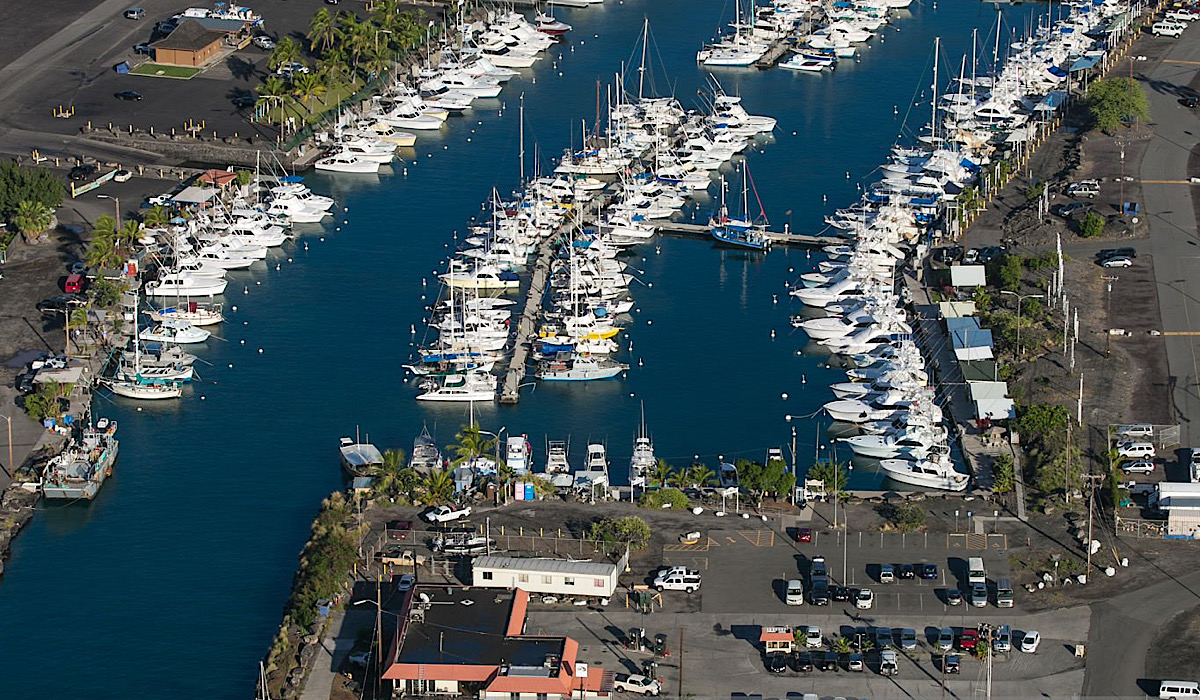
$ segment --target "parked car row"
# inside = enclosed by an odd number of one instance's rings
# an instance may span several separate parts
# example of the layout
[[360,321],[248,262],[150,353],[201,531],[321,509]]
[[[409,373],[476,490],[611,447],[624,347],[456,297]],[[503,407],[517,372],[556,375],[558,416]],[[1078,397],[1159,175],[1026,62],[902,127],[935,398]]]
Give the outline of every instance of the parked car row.
[[936,564],[922,562],[915,564],[879,564],[877,580],[882,584],[894,583],[897,579],[908,580],[919,578],[925,580],[936,580],[938,576],[938,568]]

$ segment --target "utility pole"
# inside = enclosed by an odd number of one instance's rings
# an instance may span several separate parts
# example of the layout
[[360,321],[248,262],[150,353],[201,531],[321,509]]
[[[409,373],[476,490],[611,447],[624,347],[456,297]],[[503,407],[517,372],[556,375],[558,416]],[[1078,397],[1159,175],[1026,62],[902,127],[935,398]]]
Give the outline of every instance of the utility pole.
[[795,480],[797,476],[797,464],[796,447],[797,435],[796,428],[793,424],[791,427],[791,464],[792,474],[794,481],[791,497],[792,505],[796,506],[796,487]]
[[1112,283],[1120,278],[1117,275],[1113,276],[1101,275],[1101,279],[1106,282],[1106,292],[1107,296],[1106,307],[1106,357],[1111,356],[1111,301]]
[[8,461],[6,464],[6,470],[11,480],[15,475],[15,468],[13,464],[13,449],[12,440],[11,417],[6,415],[0,415],[7,423],[7,437]]
[[383,671],[382,644],[382,624],[381,585],[382,572],[378,572],[377,577],[376,617],[377,643],[375,658],[376,662],[376,697],[378,698],[382,692],[382,675]]
[[1101,474],[1097,474],[1091,473],[1083,476],[1089,482],[1088,533],[1087,540],[1085,544],[1086,554],[1086,576],[1090,579],[1092,568],[1092,550],[1094,515],[1094,503],[1096,486],[1102,478],[1106,478]]
[[684,653],[684,631],[681,626],[679,633],[679,647],[678,652],[679,656],[678,665],[678,689],[677,696],[682,699],[683,695],[683,675]]

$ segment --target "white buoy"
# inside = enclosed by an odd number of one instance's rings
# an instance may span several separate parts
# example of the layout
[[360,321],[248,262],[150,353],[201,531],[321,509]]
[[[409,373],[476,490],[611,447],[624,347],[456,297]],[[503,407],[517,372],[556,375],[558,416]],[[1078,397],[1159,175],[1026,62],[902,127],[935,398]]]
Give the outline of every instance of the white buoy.
[[802,375],[801,380],[801,385],[806,384],[806,376],[804,375]]
[[778,301],[777,295],[772,295],[772,303],[777,305]]
[[638,364],[639,367],[644,366],[644,363],[642,359],[640,358],[639,357]]
[[320,236],[319,239],[320,242],[323,242],[325,240],[323,236]]
[[233,312],[237,312],[238,308],[235,304],[234,306],[230,307]]
[[773,328],[770,332],[770,336],[773,340],[776,336],[776,332]]
[[279,271],[281,269],[280,264],[277,263],[275,267],[276,270]]
[[201,397],[200,395],[200,400],[204,401],[206,397],[202,395]]
[[142,412],[143,410],[143,408],[139,406],[136,410],[138,411],[136,412]]
[[415,324],[410,324],[410,334],[415,334]]
[[258,351],[259,354],[262,354],[264,352],[263,348],[259,348]]
[[239,341],[239,344],[243,345],[245,344],[245,340],[243,339]]
[[234,366],[231,362],[229,365],[228,363],[228,368],[233,368]]
[[243,321],[243,326],[248,326],[248,321]]
[[261,281],[256,281],[256,286],[257,286],[261,285]]
[[788,399],[788,395],[786,392],[782,392],[784,393],[781,393],[781,397],[783,400],[787,400]]
[[242,292],[246,295],[248,295],[248,287],[244,287],[244,292]]
[[651,320],[647,320],[647,326],[652,325],[652,321]]

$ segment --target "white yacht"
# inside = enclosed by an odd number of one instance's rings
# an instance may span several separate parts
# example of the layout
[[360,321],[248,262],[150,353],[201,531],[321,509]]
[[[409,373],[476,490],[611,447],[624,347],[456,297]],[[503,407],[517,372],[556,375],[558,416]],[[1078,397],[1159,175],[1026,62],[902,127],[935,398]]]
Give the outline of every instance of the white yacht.
[[439,381],[435,380],[421,385],[426,391],[416,396],[417,400],[439,402],[493,401],[496,397],[497,385],[497,376],[483,373],[449,374]]

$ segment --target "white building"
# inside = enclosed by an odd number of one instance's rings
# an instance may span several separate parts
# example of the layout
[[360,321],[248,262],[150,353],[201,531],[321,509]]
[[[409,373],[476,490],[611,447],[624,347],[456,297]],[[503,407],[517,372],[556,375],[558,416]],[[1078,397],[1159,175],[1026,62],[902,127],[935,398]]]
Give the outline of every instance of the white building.
[[475,557],[472,563],[472,580],[474,586],[490,588],[517,588],[531,593],[606,598],[613,596],[617,586],[618,567],[611,563],[584,562],[545,558],[519,558],[495,556]]

